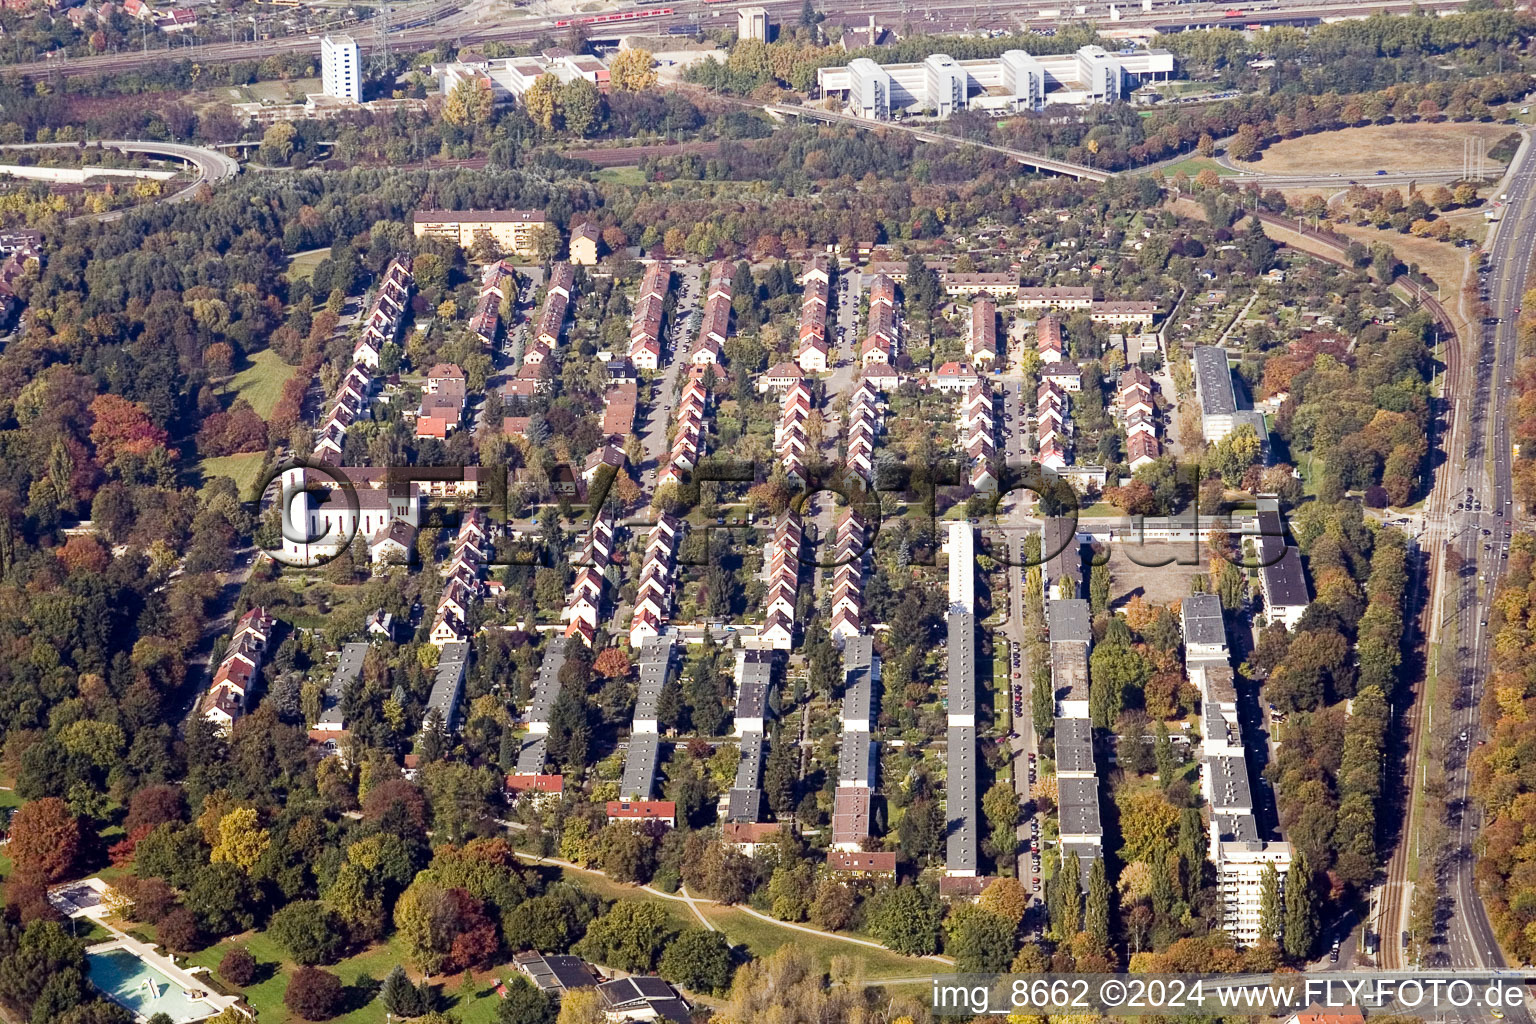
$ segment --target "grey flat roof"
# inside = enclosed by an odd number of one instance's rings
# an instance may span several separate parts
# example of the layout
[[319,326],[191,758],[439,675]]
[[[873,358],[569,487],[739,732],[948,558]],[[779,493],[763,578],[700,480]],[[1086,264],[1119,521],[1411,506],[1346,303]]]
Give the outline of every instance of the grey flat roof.
[[839,785],[857,785],[862,784],[873,785],[873,746],[870,732],[858,731],[843,733],[840,744],[838,768]]
[[524,742],[519,754],[516,768],[518,774],[530,775],[535,774],[542,774],[546,760],[547,736],[539,735]]
[[1091,835],[1102,836],[1097,779],[1083,778],[1059,778],[1057,783],[1060,827],[1062,833],[1070,835]]
[[1077,854],[1079,858],[1080,882],[1082,888],[1085,892],[1088,885],[1093,862],[1099,859],[1102,855],[1101,847],[1088,843],[1066,843],[1062,845],[1062,858],[1064,859],[1071,854]]
[[360,679],[365,655],[370,645],[362,642],[344,644],[341,648],[337,668],[328,681],[323,697],[323,708],[318,719],[318,724],[340,727],[344,720],[341,703],[348,687]]
[[470,648],[467,642],[446,643],[441,649],[432,687],[427,702],[427,712],[436,709],[441,714],[445,729],[451,732],[455,729],[458,705],[462,692],[462,686]]
[[751,823],[759,820],[763,801],[761,788],[743,788],[737,787],[730,790],[728,796],[728,809],[725,821],[735,823]]
[[842,708],[843,721],[872,721],[876,713],[875,672],[872,636],[858,635],[845,638],[843,649],[843,667],[845,675],[845,687]]
[[1046,582],[1047,586],[1069,576],[1073,581],[1073,597],[1077,596],[1083,577],[1081,548],[1076,536],[1076,526],[1073,520],[1061,517],[1053,517],[1043,520],[1041,554],[1045,561]]
[[1211,659],[1192,659],[1187,662],[1187,672],[1192,675],[1197,670],[1203,671],[1206,677],[1206,693],[1212,702],[1219,704],[1235,704],[1237,697],[1234,671],[1228,661]]
[[1194,370],[1202,414],[1230,415],[1237,411],[1235,392],[1225,350],[1214,346],[1198,346],[1194,352]]
[[1208,774],[1212,813],[1229,812],[1250,812],[1253,805],[1251,787],[1245,758],[1240,754],[1214,755],[1205,758],[1205,767]]
[[1080,598],[1050,600],[1047,605],[1048,630],[1051,644],[1066,642],[1088,644],[1092,642],[1091,616],[1088,601]]
[[672,655],[675,645],[674,637],[652,637],[643,643],[640,651],[636,709],[633,717],[637,720],[656,720],[661,693],[674,665]]
[[1305,607],[1310,600],[1304,571],[1298,548],[1287,546],[1279,559],[1271,564],[1263,566],[1260,571],[1266,600],[1271,607]]
[[1078,643],[1051,644],[1051,679],[1054,697],[1058,700],[1089,700],[1089,687],[1087,645]]
[[526,717],[529,723],[548,723],[551,709],[560,692],[559,676],[566,657],[566,638],[557,636],[550,638],[539,667]]
[[760,786],[765,744],[763,733],[747,732],[742,734],[740,741],[738,767],[735,779],[735,788],[755,788]]
[[1222,842],[1258,843],[1261,841],[1255,816],[1251,813],[1235,814],[1225,814],[1215,813],[1211,815],[1212,828]]
[[1181,606],[1181,620],[1186,644],[1215,645],[1225,645],[1227,641],[1220,599],[1214,594],[1199,594],[1183,598]]
[[651,800],[659,761],[660,738],[654,733],[631,734],[626,755],[619,796],[621,800]]
[[1095,772],[1091,721],[1085,718],[1056,718],[1054,730],[1057,768],[1059,772]]
[[773,660],[771,651],[742,649],[737,652],[735,668],[735,677],[737,688],[735,716],[736,720],[765,718],[768,710],[769,689],[772,679]]
[[980,830],[978,811],[978,777],[976,731],[973,727],[952,727],[947,730],[947,759],[946,802],[948,823],[946,866],[951,873],[972,872],[978,869]]
[[976,709],[976,662],[975,617],[972,613],[952,612],[947,615],[948,634],[947,659],[948,713],[973,716]]

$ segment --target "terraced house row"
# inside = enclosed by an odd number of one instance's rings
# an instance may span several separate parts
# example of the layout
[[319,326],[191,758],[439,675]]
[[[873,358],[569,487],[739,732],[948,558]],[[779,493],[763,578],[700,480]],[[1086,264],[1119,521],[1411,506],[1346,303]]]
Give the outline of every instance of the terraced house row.
[[836,564],[833,578],[830,634],[836,639],[845,639],[868,631],[864,603],[865,564],[868,526],[863,517],[850,506],[841,512],[836,527],[834,560]]
[[592,648],[601,621],[607,584],[605,572],[612,563],[615,540],[615,526],[612,512],[605,507],[595,517],[577,559],[579,568],[561,617],[567,624],[564,635],[567,639],[576,638]]
[[860,382],[850,399],[846,432],[847,442],[845,460],[845,469],[861,478],[868,487],[874,484],[875,465],[873,457],[875,444],[882,426],[882,399],[879,391],[872,382],[865,380]]
[[516,300],[516,273],[511,263],[502,260],[482,268],[480,290],[475,312],[468,325],[486,348],[494,347],[500,326],[500,309],[509,294]]
[[980,864],[979,777],[976,712],[977,646],[975,604],[975,536],[969,522],[951,522],[947,545],[949,610],[946,618],[947,634],[947,708],[945,801],[947,819],[946,878],[975,878]]
[[675,584],[674,575],[676,555],[685,522],[663,513],[649,531],[630,627],[630,646],[638,650],[647,641],[660,635],[670,618],[673,607]]
[[375,376],[367,364],[358,362],[353,365],[339,384],[335,394],[327,406],[328,411],[320,423],[311,457],[317,460],[335,465],[341,464],[347,432],[354,423],[371,418],[371,401],[375,386]]
[[474,632],[471,626],[471,610],[483,593],[482,574],[493,549],[487,518],[482,509],[472,508],[463,513],[435,613],[430,636],[431,642],[440,648],[449,643],[468,641]]
[[1126,459],[1132,471],[1157,459],[1161,454],[1161,445],[1158,437],[1153,396],[1156,385],[1145,371],[1137,367],[1130,367],[1120,374],[1117,390],[1117,408],[1127,439]]
[[636,369],[658,370],[662,355],[661,335],[666,297],[670,287],[671,269],[667,264],[657,262],[650,265],[644,274],[631,316],[630,329],[629,360]]
[[411,256],[401,255],[392,260],[386,270],[363,322],[363,327],[353,351],[353,362],[377,370],[384,346],[397,340],[409,305],[410,293],[414,285]]
[[712,269],[699,333],[688,359],[696,367],[722,363],[723,345],[728,336],[732,309],[732,281],[733,265],[728,261],[720,261]]
[[830,291],[830,277],[825,261],[817,259],[803,272],[800,279],[803,288],[798,335],[797,362],[802,371],[809,373],[826,371],[829,365],[830,344],[827,334],[827,325]]
[[993,467],[996,454],[995,437],[994,401],[990,385],[985,381],[979,380],[967,390],[961,404],[960,419],[960,437],[968,468],[967,479],[972,490],[984,492],[997,490],[997,482]]
[[807,425],[813,406],[812,392],[809,384],[802,380],[795,382],[785,393],[782,403],[780,419],[775,431],[774,450],[784,468],[787,479],[797,484],[804,484],[806,480],[805,466],[808,458],[808,438]]
[[658,484],[680,483],[695,467],[705,452],[705,417],[708,411],[708,393],[702,380],[691,375],[681,392],[676,411],[677,424],[667,462],[658,476]]
[[886,274],[877,274],[870,283],[868,315],[869,328],[860,350],[860,362],[866,366],[875,363],[890,365],[895,362],[899,344],[896,302],[896,287],[894,281]]
[[799,587],[800,559],[803,542],[803,530],[800,515],[789,509],[780,516],[765,554],[767,588],[765,598],[764,625],[759,638],[772,649],[788,650],[793,646],[796,630],[796,601]]
[[226,733],[248,708],[248,698],[257,682],[276,626],[276,620],[258,605],[252,608],[239,618],[202,703],[202,715]]

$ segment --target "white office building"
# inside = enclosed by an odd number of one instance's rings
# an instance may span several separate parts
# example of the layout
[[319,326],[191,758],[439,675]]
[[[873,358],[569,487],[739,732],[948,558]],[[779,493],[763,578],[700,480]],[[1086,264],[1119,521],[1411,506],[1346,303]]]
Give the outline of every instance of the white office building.
[[923,61],[926,83],[926,102],[930,112],[940,118],[947,118],[957,111],[966,109],[967,91],[967,74],[952,57],[946,54],[936,54],[928,57]]
[[1039,61],[1032,55],[1022,50],[1010,50],[1002,54],[1000,60],[1001,64],[1004,94],[1013,98],[1017,110],[1038,110],[1043,107],[1046,88],[1046,71]]
[[855,116],[873,120],[888,120],[891,115],[891,75],[880,65],[868,58],[857,58],[847,66],[848,78],[848,100],[850,109]]
[[738,10],[738,25],[737,32],[739,40],[754,40],[768,42],[769,25],[768,14],[764,7],[745,7]]
[[328,36],[321,40],[322,92],[327,96],[355,103],[362,101],[362,80],[358,46],[351,36]]
[[1085,103],[1108,103],[1120,99],[1124,93],[1125,71],[1120,60],[1100,47],[1089,45],[1076,50],[1078,69],[1077,80],[1080,87],[1086,95]]

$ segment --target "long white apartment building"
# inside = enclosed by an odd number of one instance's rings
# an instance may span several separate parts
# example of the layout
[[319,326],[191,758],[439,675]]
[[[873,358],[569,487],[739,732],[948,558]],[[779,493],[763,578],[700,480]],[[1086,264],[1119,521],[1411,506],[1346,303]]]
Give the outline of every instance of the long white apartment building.
[[1073,53],[1035,56],[1021,50],[1010,50],[995,58],[957,61],[947,54],[934,54],[917,63],[880,64],[869,58],[857,58],[847,65],[818,69],[817,85],[822,95],[841,98],[855,117],[886,121],[899,112],[944,118],[966,108],[999,111],[1039,110],[1049,103],[1093,104],[1119,101],[1141,81],[1167,79],[1175,71],[1173,54],[1159,50],[1109,52],[1098,46],[1085,46]]
[[1262,881],[1267,865],[1273,864],[1279,876],[1278,894],[1282,893],[1293,855],[1289,842],[1264,838],[1255,815],[1251,778],[1246,761],[1221,604],[1216,595],[1204,594],[1184,598],[1181,604],[1181,625],[1185,643],[1187,675],[1201,693],[1202,746],[1201,791],[1210,810],[1208,858],[1215,864],[1222,904],[1222,926],[1238,944],[1251,945],[1259,940]]

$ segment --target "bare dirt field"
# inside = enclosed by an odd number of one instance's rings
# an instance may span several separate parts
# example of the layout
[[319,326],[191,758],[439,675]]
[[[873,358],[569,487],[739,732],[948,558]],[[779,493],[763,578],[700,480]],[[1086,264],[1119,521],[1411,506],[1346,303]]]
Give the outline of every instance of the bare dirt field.
[[1236,167],[1266,173],[1330,173],[1372,175],[1377,168],[1396,171],[1459,170],[1462,165],[1463,140],[1470,137],[1483,139],[1489,149],[1513,130],[1510,125],[1475,123],[1417,123],[1363,126],[1309,135],[1276,143],[1260,153],[1261,159],[1246,162],[1232,161]]
[[[1147,543],[1139,546],[1116,543],[1110,546],[1111,607],[1118,607],[1134,596],[1141,596],[1144,600],[1160,604],[1175,602],[1192,593],[1191,579],[1206,572],[1208,552],[1202,541],[1197,552],[1194,543]],[[1167,559],[1168,565],[1158,565]]]

